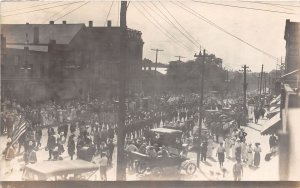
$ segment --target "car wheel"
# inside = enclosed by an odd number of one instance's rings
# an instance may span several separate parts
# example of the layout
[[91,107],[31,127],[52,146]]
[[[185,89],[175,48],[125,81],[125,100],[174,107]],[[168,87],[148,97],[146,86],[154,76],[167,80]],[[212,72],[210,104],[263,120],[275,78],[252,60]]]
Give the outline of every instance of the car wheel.
[[146,163],[144,163],[138,162],[136,165],[136,172],[140,174],[142,174],[146,171],[147,167]]
[[196,166],[194,163],[191,163],[187,164],[187,165],[185,169],[187,174],[189,175],[193,175],[196,171],[197,167]]
[[163,169],[159,167],[155,167],[151,169],[151,174],[152,174],[157,177],[162,175],[163,171]]

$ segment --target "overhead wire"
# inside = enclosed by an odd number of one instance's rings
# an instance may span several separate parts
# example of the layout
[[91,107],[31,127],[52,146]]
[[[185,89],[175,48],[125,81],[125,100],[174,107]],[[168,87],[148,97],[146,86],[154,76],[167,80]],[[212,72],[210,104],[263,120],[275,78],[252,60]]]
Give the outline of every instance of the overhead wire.
[[61,1],[56,1],[58,2],[52,2],[48,3],[50,2],[46,3],[37,5],[35,5],[27,7],[19,8],[14,10],[0,11],[0,13],[15,12],[21,10],[31,9],[31,8],[43,6],[51,4],[54,4],[61,3]]
[[63,12],[65,11],[73,5],[72,3],[71,5],[67,5],[67,7],[62,9],[62,10],[57,11],[49,17],[44,20],[43,23],[47,23],[47,22],[57,15],[58,15]]
[[244,0],[240,1],[240,2],[247,3],[258,4],[267,5],[275,7],[278,7],[282,9],[294,11],[294,10],[289,8],[283,7],[280,5],[268,3],[255,1],[242,1]]
[[[189,51],[194,51],[191,48],[183,44],[179,41],[177,41],[179,40],[172,35],[173,34],[168,33],[164,27],[161,27],[161,24],[157,23],[157,20],[156,22],[151,20],[151,19],[146,16],[143,11],[142,11],[137,7],[136,3],[132,3],[132,4],[146,19],[150,22],[159,30],[165,35],[172,41],[177,45],[178,45],[182,48]],[[151,15],[149,16],[152,17],[153,20],[153,17]],[[174,42],[174,40],[176,41],[178,42]],[[146,10],[145,12],[147,12]]]
[[185,10],[191,14],[202,20],[218,29],[229,35],[243,43],[258,51],[272,59],[276,60],[277,58],[269,53],[262,50],[246,41],[229,32],[223,28],[205,17],[199,13],[187,6],[180,2],[177,2],[180,4],[176,4],[175,2],[172,3],[179,7]]
[[78,7],[74,9],[73,9],[62,16],[54,20],[55,21],[56,21],[70,14],[84,6],[90,2],[88,1]]
[[221,6],[236,8],[245,9],[251,10],[262,11],[275,13],[286,14],[297,14],[295,13],[280,11],[272,10],[268,9],[264,9],[258,8],[248,7],[233,5],[223,4],[212,2],[207,2],[195,0],[192,1],[199,3],[206,4]]
[[6,17],[19,15],[35,12],[45,10],[59,7],[71,4],[81,3],[79,2],[71,2],[73,3],[68,3],[54,6],[43,8],[29,11],[18,13],[6,15],[1,15],[2,17]]
[[[183,35],[198,48],[199,46],[198,47],[197,42],[195,45],[195,41],[194,41],[191,39],[176,26],[164,13],[160,12],[163,16],[159,15],[161,14],[156,14],[159,16],[167,22],[168,22],[175,28]],[[154,10],[149,6],[145,3],[143,4],[149,8],[147,9],[151,9],[154,13]]]
[[104,27],[106,24],[109,16],[114,3],[114,1],[112,1],[108,12],[106,18],[106,22],[105,20]]
[[184,29],[185,33],[191,37],[193,41],[195,41],[199,48],[200,46],[200,48],[204,46],[202,45],[188,32],[182,25],[175,17],[163,4],[163,3],[159,1],[159,2],[161,5],[168,13],[175,21],[182,29],[183,31]]

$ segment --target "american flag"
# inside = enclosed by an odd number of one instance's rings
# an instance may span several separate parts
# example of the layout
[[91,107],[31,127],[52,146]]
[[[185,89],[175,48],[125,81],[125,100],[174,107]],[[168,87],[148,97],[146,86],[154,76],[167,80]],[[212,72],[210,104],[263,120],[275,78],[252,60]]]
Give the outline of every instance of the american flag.
[[21,135],[24,134],[27,128],[28,123],[25,121],[24,117],[20,116],[19,116],[14,123],[12,135],[11,141],[12,139],[11,145],[15,144],[18,140]]

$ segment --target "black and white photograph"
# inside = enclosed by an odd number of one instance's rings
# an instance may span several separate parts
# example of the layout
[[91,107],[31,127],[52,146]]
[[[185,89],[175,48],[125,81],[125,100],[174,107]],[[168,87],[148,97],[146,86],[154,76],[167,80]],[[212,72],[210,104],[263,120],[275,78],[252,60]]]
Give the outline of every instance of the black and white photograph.
[[206,0],[163,1],[155,0],[114,0],[102,1],[30,0],[10,1],[0,1],[1,58],[0,177],[1,182],[70,181],[180,181],[296,181],[300,180],[300,70],[300,1],[268,1],[238,0],[234,1]]

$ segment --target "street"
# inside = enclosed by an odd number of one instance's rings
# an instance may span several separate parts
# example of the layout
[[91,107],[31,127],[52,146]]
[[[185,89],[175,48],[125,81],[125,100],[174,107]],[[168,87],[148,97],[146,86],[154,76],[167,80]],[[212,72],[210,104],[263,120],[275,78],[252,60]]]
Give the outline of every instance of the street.
[[[166,174],[160,177],[154,177],[150,174],[139,175],[135,172],[127,171],[127,181],[152,180],[172,180],[195,181],[208,181],[212,180],[217,181],[232,181],[233,179],[232,168],[235,161],[230,159],[225,159],[224,166],[225,171],[220,169],[219,164],[215,155],[216,153],[217,145],[215,142],[215,145],[212,158],[207,158],[207,162],[201,162],[200,167],[193,176],[185,175],[185,172],[177,173],[175,168],[164,169]],[[243,181],[274,181],[278,179],[278,156],[273,157],[270,161],[266,162],[263,157],[269,152],[269,136],[260,136],[260,132],[262,125],[267,120],[263,119],[259,120],[259,124],[249,123],[249,126],[244,128],[247,133],[247,142],[255,143],[260,141],[262,150],[261,155],[261,164],[259,168],[251,168],[244,164],[244,174],[242,178]],[[1,179],[5,181],[22,181],[22,171],[20,170],[25,164],[22,158],[22,152],[20,153],[12,161],[14,171],[8,175],[3,174],[3,168],[1,168]],[[42,145],[38,151],[36,152],[38,161],[44,161],[48,159],[48,151],[45,151],[45,147],[47,140],[47,130],[43,129]],[[116,181],[116,146],[115,148],[113,159],[113,167],[107,171],[108,181]],[[0,136],[1,150],[5,147],[6,136]],[[93,180],[100,181],[100,173],[98,170],[95,175],[89,180]],[[189,152],[188,156],[191,160],[196,161],[196,153],[192,152]],[[63,160],[71,160],[66,151],[62,155]],[[99,164],[100,157],[98,154],[93,160],[97,164]],[[3,158],[1,161],[1,165],[6,166]]]

